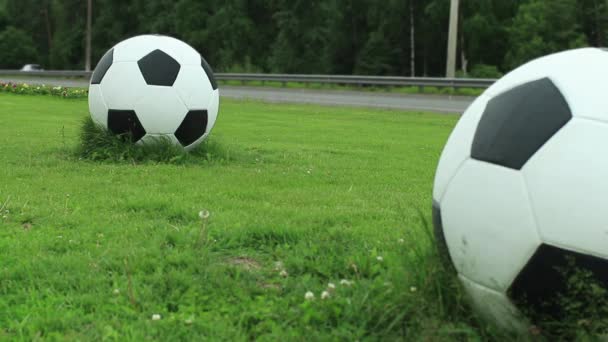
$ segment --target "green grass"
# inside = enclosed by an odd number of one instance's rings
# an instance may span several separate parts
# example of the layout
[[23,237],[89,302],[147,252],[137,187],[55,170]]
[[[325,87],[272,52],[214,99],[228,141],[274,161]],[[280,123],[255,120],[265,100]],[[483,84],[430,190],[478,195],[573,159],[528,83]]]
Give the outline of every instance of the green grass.
[[[506,340],[503,336],[471,313],[456,278],[441,267],[429,226],[432,182],[439,154],[458,117],[438,114],[224,100],[210,140],[188,157],[165,148],[142,154],[129,146],[116,146],[102,135],[90,136],[86,99],[65,99],[47,96],[0,94],[0,273],[0,340],[142,340],[319,341],[336,340],[385,341]],[[315,300],[305,300],[306,291],[313,291]],[[201,220],[199,212],[209,210],[209,217]],[[329,299],[320,297],[328,289]]]

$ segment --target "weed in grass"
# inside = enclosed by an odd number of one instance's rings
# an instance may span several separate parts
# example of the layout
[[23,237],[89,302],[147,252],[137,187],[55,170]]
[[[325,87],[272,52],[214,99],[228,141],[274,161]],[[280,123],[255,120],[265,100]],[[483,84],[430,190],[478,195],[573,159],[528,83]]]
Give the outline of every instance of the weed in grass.
[[540,336],[549,341],[560,340],[602,340],[608,337],[608,290],[595,276],[591,271],[579,267],[574,257],[566,255],[564,264],[554,268],[559,277],[559,282],[565,286],[551,298],[541,303],[534,305],[527,305],[525,298],[520,305],[534,324],[533,329],[535,335]]
[[83,119],[81,127],[80,143],[75,152],[75,158],[93,161],[125,162],[134,163],[152,162],[176,164],[210,162],[220,162],[231,161],[234,157],[234,152],[211,139],[207,139],[191,151],[187,153],[183,148],[175,145],[168,137],[159,137],[153,142],[142,144],[134,144],[129,134],[115,135],[96,123],[88,116]]
[[208,242],[208,221],[210,214],[208,210],[203,210],[199,212],[199,217],[201,220],[201,226],[198,241],[198,247],[201,248],[206,246]]

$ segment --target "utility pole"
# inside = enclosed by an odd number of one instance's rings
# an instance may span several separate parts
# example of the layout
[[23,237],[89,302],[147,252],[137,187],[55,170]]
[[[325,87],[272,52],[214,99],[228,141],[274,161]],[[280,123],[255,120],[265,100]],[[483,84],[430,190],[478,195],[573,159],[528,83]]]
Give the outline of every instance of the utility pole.
[[459,0],[451,0],[450,13],[449,28],[448,39],[447,56],[446,77],[451,78],[455,77],[456,58],[457,42],[458,19],[459,5]]
[[85,71],[91,71],[91,37],[92,15],[92,0],[88,0],[87,13],[87,21],[86,36],[85,59]]

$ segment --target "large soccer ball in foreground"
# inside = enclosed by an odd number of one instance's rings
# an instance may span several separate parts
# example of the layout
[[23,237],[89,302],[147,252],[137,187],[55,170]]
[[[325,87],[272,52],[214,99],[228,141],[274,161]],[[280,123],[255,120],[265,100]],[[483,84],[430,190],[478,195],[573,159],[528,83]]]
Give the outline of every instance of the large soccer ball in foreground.
[[584,48],[549,55],[532,61],[511,72],[495,83],[473,102],[460,119],[443,150],[436,172],[433,191],[433,218],[438,244],[448,256],[477,309],[506,328],[520,330],[535,322],[522,313],[530,309],[559,318],[561,307],[554,305],[542,306],[555,300],[567,285],[562,271],[575,268],[590,271],[598,283],[608,288],[608,50]]
[[159,137],[165,137],[189,150],[201,143],[209,134],[215,123],[219,106],[219,91],[211,69],[202,56],[194,49],[182,41],[167,36],[153,35],[141,35],[122,41],[105,53],[94,70],[89,87],[89,110],[94,121],[116,134],[130,133],[133,140],[138,143],[152,141]]

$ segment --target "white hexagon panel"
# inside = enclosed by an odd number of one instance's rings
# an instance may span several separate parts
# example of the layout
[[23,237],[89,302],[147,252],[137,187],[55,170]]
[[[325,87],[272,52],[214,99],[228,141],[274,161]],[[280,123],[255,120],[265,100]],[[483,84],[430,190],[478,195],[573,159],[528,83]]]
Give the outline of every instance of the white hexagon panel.
[[505,292],[541,242],[538,234],[523,177],[519,172],[480,161],[467,160],[451,182],[441,202],[441,215],[445,237],[451,258],[458,272],[476,283],[497,291]]

